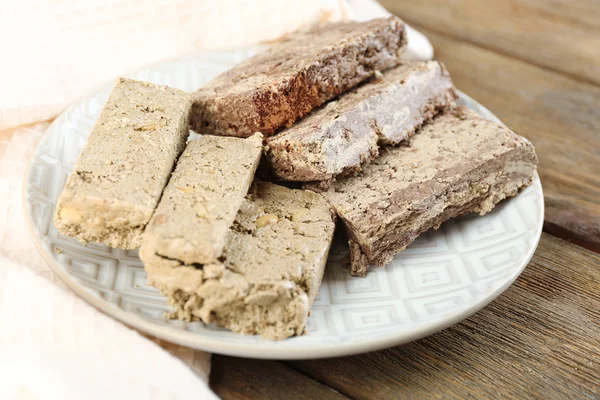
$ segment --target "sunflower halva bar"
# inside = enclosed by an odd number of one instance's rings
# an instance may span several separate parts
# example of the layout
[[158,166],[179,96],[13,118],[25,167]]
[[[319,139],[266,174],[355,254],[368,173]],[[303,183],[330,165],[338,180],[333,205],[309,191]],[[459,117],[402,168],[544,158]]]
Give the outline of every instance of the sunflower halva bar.
[[139,247],[142,233],[152,214],[176,162],[184,147],[189,133],[188,127],[189,95],[179,90],[124,78],[119,78],[90,135],[58,201],[54,220],[56,228],[64,235],[76,237],[85,242],[102,242],[110,246],[127,249]]

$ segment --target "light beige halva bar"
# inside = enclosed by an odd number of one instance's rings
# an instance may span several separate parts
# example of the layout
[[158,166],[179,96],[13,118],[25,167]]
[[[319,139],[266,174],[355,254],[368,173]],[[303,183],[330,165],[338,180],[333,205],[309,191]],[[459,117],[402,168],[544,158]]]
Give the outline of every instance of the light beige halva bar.
[[140,253],[143,261],[178,260],[185,264],[204,264],[216,262],[222,253],[228,231],[233,222],[252,181],[262,152],[262,135],[258,133],[248,139],[204,135],[188,143],[164,192],[161,200],[143,235]]
[[142,233],[158,202],[176,161],[184,147],[189,133],[187,122],[190,104],[189,95],[180,90],[119,77],[114,89],[104,107],[97,122],[86,143],[58,201],[54,219],[56,228],[64,235],[76,237],[85,242],[102,242],[110,246],[127,249],[139,247]]
[[256,182],[242,204],[235,220],[228,233],[226,244],[220,262],[205,265],[185,264],[178,260],[161,259],[150,252],[147,256],[142,253],[149,282],[167,296],[175,309],[173,317],[188,320],[201,320],[206,323],[214,322],[219,326],[244,334],[259,334],[265,338],[277,340],[304,333],[309,311],[322,279],[335,226],[333,214],[324,199],[319,195],[310,191],[294,190],[269,183]]

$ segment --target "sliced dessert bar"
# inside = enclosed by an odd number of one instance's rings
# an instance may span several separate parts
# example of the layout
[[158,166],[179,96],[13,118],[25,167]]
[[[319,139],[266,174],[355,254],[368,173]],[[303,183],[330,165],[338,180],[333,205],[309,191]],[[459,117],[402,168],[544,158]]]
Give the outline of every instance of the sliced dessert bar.
[[175,310],[173,317],[188,320],[200,320],[218,325],[242,334],[258,334],[269,339],[281,339],[304,333],[309,310],[321,282],[334,230],[334,217],[323,197],[309,191],[294,190],[268,183],[256,182],[245,199],[229,232],[221,262],[203,265],[182,263],[178,260],[163,259],[151,253],[143,258],[149,281],[168,297]]
[[378,153],[378,144],[397,144],[408,138],[424,123],[429,121],[437,114],[455,105],[456,94],[450,76],[442,63],[431,61],[403,65],[390,70],[344,95],[312,113],[291,127],[268,139],[268,161],[275,175],[282,179],[294,181],[324,181],[339,175],[350,174],[360,170],[361,166],[374,158]]
[[144,232],[140,252],[142,257],[161,257],[171,260],[178,260],[186,264],[204,264],[214,262],[221,256],[228,231],[233,222],[253,179],[262,151],[262,135],[258,133],[248,139],[204,135],[195,140],[190,141],[180,158],[153,216]]
[[400,55],[406,46],[405,24],[395,16],[363,22],[350,22],[321,25],[309,31],[294,33],[268,49],[218,76],[195,93],[190,119],[191,126],[197,133],[246,137],[258,131],[268,136],[285,126],[289,126],[307,113],[373,75],[376,70],[384,70],[400,64]]
[[110,246],[127,249],[139,247],[142,231],[152,215],[177,159],[184,147],[189,133],[188,127],[189,95],[179,90],[123,78],[119,78],[86,143],[58,201],[54,220],[56,228],[64,235],[75,236],[84,241],[102,242]]
[[394,255],[406,248],[421,233],[431,228],[437,228],[444,221],[470,212],[487,213],[502,199],[516,195],[520,189],[530,184],[536,171],[537,158],[532,144],[505,127],[484,119],[462,107],[437,118],[431,123],[424,126],[419,134],[410,139],[407,146],[382,148],[381,155],[365,168],[359,176],[337,180],[328,191],[322,193],[343,221],[350,238],[351,274],[365,276],[369,263],[382,266],[391,261]]

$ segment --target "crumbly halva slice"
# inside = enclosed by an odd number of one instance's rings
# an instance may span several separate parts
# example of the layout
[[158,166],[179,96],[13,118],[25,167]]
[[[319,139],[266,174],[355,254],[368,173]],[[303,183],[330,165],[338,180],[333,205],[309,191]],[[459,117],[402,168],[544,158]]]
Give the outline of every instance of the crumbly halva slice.
[[238,213],[234,223],[229,231],[222,262],[204,265],[187,265],[175,260],[162,259],[152,254],[143,258],[149,282],[167,296],[175,309],[172,317],[187,320],[200,320],[220,326],[242,334],[259,334],[265,338],[277,340],[304,333],[309,310],[321,282],[334,230],[334,216],[324,199],[318,194],[308,191],[290,189],[269,183],[256,182],[250,190]]
[[291,127],[268,139],[267,159],[275,175],[282,179],[294,181],[325,181],[340,175],[346,175],[359,171],[362,165],[372,160],[378,153],[378,143],[395,145],[412,136],[419,127],[439,113],[455,106],[456,95],[450,76],[443,64],[436,61],[412,63],[396,67],[376,77],[373,82],[368,82],[315,111]]
[[320,25],[309,31],[296,32],[268,49],[218,76],[195,93],[190,119],[191,128],[199,133],[232,136],[247,137],[258,130],[268,137],[281,128],[290,125],[313,109],[344,92],[373,75],[376,70],[384,70],[400,64],[400,56],[406,46],[405,24],[397,16],[362,22],[346,22]]
[[180,90],[119,77],[115,87],[105,105],[59,198],[54,219],[56,228],[64,235],[75,236],[85,242],[102,242],[113,247],[128,249],[139,247],[143,230],[150,219],[177,159],[183,150],[189,133],[188,127],[189,95]]
[[143,235],[140,251],[142,258],[149,254],[155,254],[168,259],[175,259],[187,264],[204,264],[216,262],[222,254],[228,232],[245,197],[252,182],[262,151],[262,135],[258,133],[248,139],[202,135],[196,140],[190,141],[180,158],[152,218],[147,226]]
[[350,238],[351,274],[365,276],[369,263],[382,266],[391,261],[394,255],[406,248],[421,233],[431,228],[437,228],[444,221],[470,212],[487,213],[502,199],[516,195],[520,189],[531,184],[536,169],[537,157],[531,143],[505,127],[484,119],[461,106],[452,112],[440,116],[427,125],[404,146],[383,148],[381,155],[365,168],[359,176],[337,180],[328,191],[322,193],[343,221]]

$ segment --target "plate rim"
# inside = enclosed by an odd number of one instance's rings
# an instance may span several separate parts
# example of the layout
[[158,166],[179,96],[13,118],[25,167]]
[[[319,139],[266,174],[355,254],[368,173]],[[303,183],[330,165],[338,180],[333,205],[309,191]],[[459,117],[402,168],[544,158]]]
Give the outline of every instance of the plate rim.
[[[529,263],[538,246],[541,237],[544,219],[545,207],[542,185],[536,169],[532,186],[539,186],[541,210],[537,221],[535,236],[521,266],[508,278],[491,292],[477,301],[468,305],[465,309],[450,313],[435,321],[424,324],[406,333],[394,331],[374,339],[362,339],[339,343],[327,343],[314,348],[309,347],[287,348],[277,346],[278,341],[267,341],[253,344],[226,342],[197,333],[160,325],[144,319],[138,315],[124,310],[95,296],[69,275],[49,253],[38,234],[29,205],[29,177],[31,165],[43,139],[52,126],[58,122],[58,116],[46,129],[38,141],[27,163],[22,186],[22,206],[28,232],[35,247],[52,271],[71,291],[103,313],[134,329],[167,341],[198,350],[219,354],[248,358],[282,360],[318,359],[360,354],[385,349],[417,340],[452,326],[476,313],[486,306],[512,285]],[[498,122],[502,123],[492,112],[464,92],[457,90],[459,97],[478,105],[483,111]],[[105,86],[99,86],[93,94]],[[67,111],[71,107],[67,107],[61,114]]]

